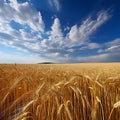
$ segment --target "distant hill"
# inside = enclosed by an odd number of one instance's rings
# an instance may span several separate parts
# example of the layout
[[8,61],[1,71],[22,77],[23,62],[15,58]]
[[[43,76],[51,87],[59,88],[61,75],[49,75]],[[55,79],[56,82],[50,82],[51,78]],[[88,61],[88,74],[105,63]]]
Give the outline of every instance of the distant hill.
[[53,62],[43,62],[41,63],[37,63],[40,64],[56,64]]

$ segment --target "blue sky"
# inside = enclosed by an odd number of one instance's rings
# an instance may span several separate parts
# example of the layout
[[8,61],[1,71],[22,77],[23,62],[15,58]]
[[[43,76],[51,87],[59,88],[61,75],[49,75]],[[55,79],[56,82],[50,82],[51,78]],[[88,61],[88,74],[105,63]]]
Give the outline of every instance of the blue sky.
[[66,0],[0,0],[0,59],[0,63],[35,63],[47,61],[70,63],[71,62],[107,62],[120,61],[120,6],[120,0],[69,0],[69,2]]

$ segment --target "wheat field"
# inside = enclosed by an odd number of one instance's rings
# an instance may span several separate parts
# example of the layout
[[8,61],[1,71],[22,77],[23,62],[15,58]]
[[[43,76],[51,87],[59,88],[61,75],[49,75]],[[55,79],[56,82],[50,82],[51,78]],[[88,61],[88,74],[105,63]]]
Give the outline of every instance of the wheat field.
[[82,63],[78,64],[1,64],[0,67],[0,120],[120,120],[120,63]]

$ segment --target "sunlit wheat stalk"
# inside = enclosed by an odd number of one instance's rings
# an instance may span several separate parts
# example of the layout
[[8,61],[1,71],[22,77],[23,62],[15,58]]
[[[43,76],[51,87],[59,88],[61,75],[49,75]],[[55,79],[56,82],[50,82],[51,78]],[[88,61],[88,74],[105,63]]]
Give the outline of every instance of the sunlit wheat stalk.
[[120,101],[119,101],[114,104],[112,109],[108,118],[108,120],[110,120],[110,119],[115,108],[116,108],[120,107]]
[[96,96],[97,101],[99,102],[102,110],[102,120],[104,120],[105,116],[104,118],[104,111],[103,106],[100,99]]

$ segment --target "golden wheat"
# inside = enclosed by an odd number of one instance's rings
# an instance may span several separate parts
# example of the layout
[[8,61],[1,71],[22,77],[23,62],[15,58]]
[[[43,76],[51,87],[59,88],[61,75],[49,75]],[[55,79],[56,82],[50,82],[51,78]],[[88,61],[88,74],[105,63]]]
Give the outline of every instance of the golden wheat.
[[28,64],[19,65],[19,64],[12,65],[8,64],[4,64],[0,65],[0,120],[84,120],[120,120],[120,79],[120,63],[82,63],[80,64],[53,64],[47,65],[41,64],[43,65],[36,64],[32,65]]

